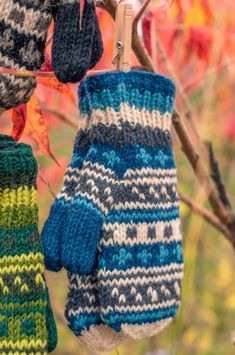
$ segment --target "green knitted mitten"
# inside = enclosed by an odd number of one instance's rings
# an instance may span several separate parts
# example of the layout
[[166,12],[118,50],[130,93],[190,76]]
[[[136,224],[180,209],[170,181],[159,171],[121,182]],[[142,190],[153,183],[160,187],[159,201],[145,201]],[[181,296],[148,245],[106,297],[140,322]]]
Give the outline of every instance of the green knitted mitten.
[[47,354],[55,349],[57,342],[57,331],[52,311],[50,306],[49,297],[44,275],[44,261],[38,227],[38,213],[36,184],[37,164],[31,149],[28,145],[14,143],[10,137],[0,136],[0,263],[0,354]]

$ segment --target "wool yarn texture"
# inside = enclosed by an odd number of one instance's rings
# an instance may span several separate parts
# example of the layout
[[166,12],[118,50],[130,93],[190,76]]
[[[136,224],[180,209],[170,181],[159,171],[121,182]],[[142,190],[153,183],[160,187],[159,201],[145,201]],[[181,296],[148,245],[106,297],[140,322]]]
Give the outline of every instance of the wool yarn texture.
[[60,270],[63,267],[61,259],[61,245],[63,244],[64,234],[67,227],[66,224],[67,216],[71,209],[74,196],[74,192],[85,157],[88,151],[89,145],[87,134],[88,120],[81,115],[81,126],[77,134],[73,151],[72,160],[66,170],[62,187],[55,200],[51,208],[50,213],[42,229],[42,242],[45,262],[45,266],[48,270],[56,272]]
[[133,71],[128,73],[107,73],[86,78],[80,86],[80,103],[85,96],[89,103],[87,114],[90,118],[88,129],[91,145],[84,161],[78,181],[72,210],[66,223],[67,227],[61,250],[62,265],[72,273],[83,275],[90,275],[96,266],[102,320],[116,331],[133,338],[142,338],[154,335],[166,326],[175,315],[179,306],[183,273],[182,239],[176,173],[170,129],[175,93],[175,86],[170,80],[160,75]]
[[66,303],[65,312],[65,316],[68,322],[69,327],[83,344],[89,349],[95,351],[107,351],[117,347],[125,338],[122,332],[117,332],[114,330],[103,321],[101,313],[101,308],[99,296],[99,288],[95,271],[92,275],[83,275],[69,274],[69,290]]
[[85,76],[87,71],[95,66],[101,57],[103,52],[103,47],[100,29],[96,13],[94,1],[85,0],[83,15],[81,20],[80,7],[80,0],[61,0],[59,4],[55,8],[54,13],[55,25],[53,37],[52,58],[52,66],[55,74],[59,81],[66,83],[70,82],[75,83],[80,81]]
[[[30,70],[34,71],[39,70],[44,60],[45,44],[48,30],[52,17],[50,0],[30,0],[26,1],[20,0],[9,0],[0,2],[0,67],[17,70]],[[27,102],[30,98],[36,86],[36,77],[28,77],[18,76],[10,74],[0,73],[0,111],[7,110]]]
[[57,342],[57,333],[54,319],[50,304],[48,291],[44,275],[44,260],[42,252],[41,240],[38,231],[38,213],[36,184],[37,168],[37,163],[32,153],[30,146],[22,143],[16,143],[4,136],[0,136],[0,240],[1,244],[0,255],[0,348],[1,354],[47,354],[55,349]]
[[[123,335],[114,331],[102,321],[100,311],[100,305],[99,301],[97,279],[94,275],[82,276],[72,274],[68,274],[69,284],[69,290],[66,303],[65,315],[68,322],[69,327],[79,339],[82,344],[91,350],[98,351],[108,351],[118,346],[123,339]],[[71,211],[73,210],[73,206],[75,195],[75,188],[76,188],[83,162],[90,146],[88,133],[87,131],[89,118],[82,113],[88,110],[86,97],[80,102],[81,116],[81,127],[77,134],[73,154],[72,160],[66,171],[63,185],[53,204],[48,218],[44,225],[42,233],[42,237],[46,268],[52,271],[58,271],[62,268],[61,255],[61,246],[63,242],[65,232],[68,225],[67,220]]]

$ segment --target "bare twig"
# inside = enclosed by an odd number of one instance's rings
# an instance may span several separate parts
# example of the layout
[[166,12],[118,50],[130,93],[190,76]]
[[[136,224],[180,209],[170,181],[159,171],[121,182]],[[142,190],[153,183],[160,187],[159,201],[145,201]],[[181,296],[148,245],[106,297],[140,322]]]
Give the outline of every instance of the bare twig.
[[75,122],[77,121],[71,119],[62,113],[57,110],[54,109],[49,106],[44,102],[40,100],[39,101],[40,105],[42,109],[52,114],[58,118],[62,121],[66,123],[73,128],[78,128],[78,122]]
[[211,173],[210,175],[216,186],[221,200],[226,208],[231,209],[232,207],[227,194],[221,175],[218,163],[215,157],[215,156],[211,142],[208,141],[204,143],[208,151],[209,157],[210,169]]
[[205,208],[197,204],[191,199],[187,196],[181,192],[179,192],[180,200],[188,206],[193,212],[197,214],[203,218],[209,223],[221,232],[230,240],[229,233],[226,227],[224,226],[216,215],[209,211]]
[[48,190],[54,198],[56,198],[56,194],[54,193],[52,189],[49,181],[45,178],[40,170],[39,169],[38,176],[42,182],[46,185]]
[[[221,223],[225,225],[228,230],[229,238],[235,248],[235,223],[233,211],[230,209],[225,207],[211,180],[210,176],[205,167],[198,152],[197,151],[189,134],[178,112],[175,111],[173,115],[173,125],[179,138],[182,148],[194,171],[199,182],[203,185],[208,196],[208,199],[212,207],[214,213],[221,222]],[[138,35],[137,31],[133,29],[132,46],[137,58],[142,66],[148,68],[149,71],[156,71],[153,63]],[[115,0],[108,0],[102,4],[102,8],[108,12],[114,20],[115,16],[116,4]],[[181,97],[186,105],[186,109],[188,118],[192,118],[192,110],[187,98],[183,95],[184,91],[182,88]]]

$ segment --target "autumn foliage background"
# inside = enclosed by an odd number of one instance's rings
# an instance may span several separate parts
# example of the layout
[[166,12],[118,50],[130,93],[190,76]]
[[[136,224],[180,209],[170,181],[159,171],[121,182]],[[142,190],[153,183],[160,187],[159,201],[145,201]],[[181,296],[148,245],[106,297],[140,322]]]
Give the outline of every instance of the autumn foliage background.
[[[195,123],[202,139],[212,141],[228,193],[234,205],[235,179],[235,18],[235,1],[229,0],[152,0],[139,29],[149,53],[152,57],[159,72],[172,77],[176,80],[178,91],[183,92],[196,113]],[[156,337],[138,342],[128,341],[118,349],[120,355],[132,354],[137,355],[231,355],[235,353],[235,286],[235,254],[226,240],[200,217],[192,213],[189,208],[181,203],[181,212],[183,223],[185,262],[185,272],[183,296],[181,309],[176,319],[170,327]],[[40,227],[46,218],[51,204],[60,187],[66,167],[69,162],[79,120],[77,105],[77,85],[60,85],[55,78],[40,78],[38,82],[38,87],[26,110],[23,106],[14,112],[6,113],[0,117],[0,131],[6,133],[12,132],[15,137],[32,144],[40,166],[38,182],[40,217]],[[73,334],[66,328],[63,311],[67,288],[66,272],[62,272],[58,274],[48,273],[47,277],[59,331],[59,344],[54,354],[61,355],[81,355],[90,353],[81,347]],[[207,205],[203,189],[198,184],[189,164],[180,149],[177,138],[173,137],[178,171],[179,190],[201,205]],[[105,51],[97,69],[111,69],[113,50],[113,21],[104,11],[98,10],[104,43]],[[185,111],[183,96],[178,94],[177,106],[181,112]],[[42,70],[50,70],[50,46],[49,44],[46,64]],[[187,125],[192,138],[196,139],[192,125]],[[135,0],[135,6],[137,10],[139,5]]]

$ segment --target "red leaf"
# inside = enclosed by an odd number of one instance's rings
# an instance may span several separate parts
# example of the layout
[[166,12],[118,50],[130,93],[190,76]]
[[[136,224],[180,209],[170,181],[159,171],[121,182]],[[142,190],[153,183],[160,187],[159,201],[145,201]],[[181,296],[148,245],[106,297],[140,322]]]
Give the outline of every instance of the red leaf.
[[200,59],[206,63],[204,64],[208,64],[210,57],[211,48],[213,43],[213,37],[211,29],[207,27],[201,27],[193,26],[186,32],[185,51],[183,61],[183,65],[187,64],[188,60],[195,52],[199,59]]
[[227,137],[229,141],[233,141],[235,137],[235,116],[231,115],[228,118],[228,119],[225,126],[225,136]]
[[12,110],[12,114],[11,118],[13,125],[12,131],[11,134],[13,138],[17,141],[20,139],[25,128],[27,117],[27,111],[26,104],[23,104]]
[[41,72],[48,72],[53,71],[52,67],[52,63],[51,58],[46,52],[45,56],[45,60],[40,69]]
[[152,56],[152,39],[151,26],[154,19],[154,16],[152,11],[148,11],[146,15],[143,17],[142,22],[143,37],[145,46],[150,56]]
[[41,152],[45,154],[51,158],[59,165],[55,157],[52,153],[50,149],[48,134],[48,128],[44,119],[42,111],[38,101],[35,96],[32,96],[28,104],[27,108],[28,118],[26,123],[25,132],[28,136],[31,136],[38,146]]

